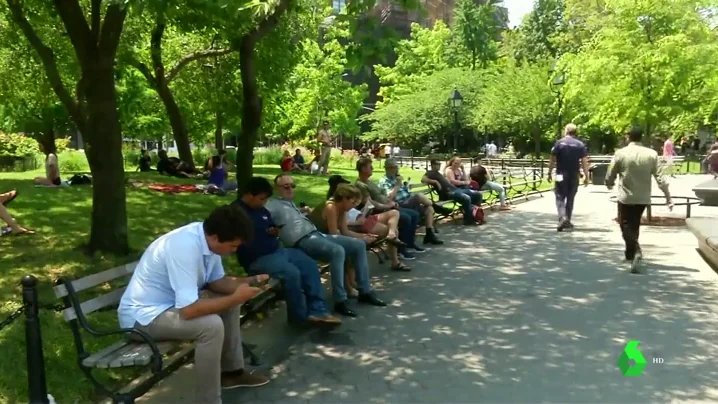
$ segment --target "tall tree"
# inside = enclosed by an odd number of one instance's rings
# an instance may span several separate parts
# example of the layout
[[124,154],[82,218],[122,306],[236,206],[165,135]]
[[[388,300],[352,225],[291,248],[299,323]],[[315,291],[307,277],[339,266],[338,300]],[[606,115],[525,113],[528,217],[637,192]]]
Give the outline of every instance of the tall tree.
[[489,63],[497,58],[498,41],[502,30],[506,25],[505,16],[499,12],[498,5],[502,2],[498,0],[483,0],[478,6],[475,0],[458,0],[455,19],[456,23],[455,31],[462,43],[470,54],[469,65],[473,71],[478,67],[483,68],[487,67]]
[[[86,141],[85,150],[94,180],[92,221],[89,244],[89,251],[98,250],[119,253],[129,252],[123,162],[121,148],[122,140],[115,87],[114,67],[116,54],[127,12],[127,3],[116,1],[91,0],[88,11],[79,0],[55,0],[50,7],[41,1],[5,0],[11,17],[39,57],[50,85]],[[39,11],[54,12],[59,18],[70,42],[80,71],[79,79],[73,83],[74,96],[67,86],[67,77],[63,79],[59,70],[55,52],[38,33],[31,19],[36,19],[35,24],[53,20],[43,13],[44,21],[36,18]]]
[[560,52],[559,48],[558,37],[561,33],[563,28],[564,0],[536,0],[532,12],[527,15],[523,20],[519,29],[522,39],[522,44],[519,57],[527,59],[532,62],[546,58],[556,58]]
[[[163,48],[165,37],[168,28],[168,3],[164,1],[154,15],[153,27],[150,34],[149,56],[151,61],[151,69],[137,56],[131,56],[130,63],[139,70],[146,79],[151,87],[156,91],[164,106],[172,129],[172,133],[177,147],[180,159],[190,166],[194,166],[190,145],[190,140],[186,123],[179,105],[170,86],[184,68],[193,62],[208,58],[226,55],[233,51],[228,47],[219,47],[215,48],[211,46],[204,49],[195,49],[180,56],[171,68],[167,69],[163,55]],[[185,40],[190,39],[190,35],[183,35],[175,29],[173,33],[175,39]],[[214,40],[211,45],[216,45]]]
[[715,75],[711,66],[718,55],[718,44],[709,22],[700,11],[711,7],[710,1],[676,0],[661,2],[646,0],[615,0],[606,4],[606,8],[602,13],[601,23],[594,36],[575,55],[567,54],[562,57],[561,63],[568,75],[565,93],[568,100],[581,100],[590,112],[589,123],[609,126],[619,131],[632,124],[642,124],[648,133],[693,130],[706,118],[701,115],[701,105],[706,96],[706,85]]

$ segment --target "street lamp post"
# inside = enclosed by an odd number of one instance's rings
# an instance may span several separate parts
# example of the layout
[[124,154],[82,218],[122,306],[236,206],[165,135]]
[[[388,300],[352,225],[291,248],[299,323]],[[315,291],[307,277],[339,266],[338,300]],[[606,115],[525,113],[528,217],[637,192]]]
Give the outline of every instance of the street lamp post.
[[562,100],[561,87],[565,82],[564,72],[556,71],[556,62],[555,60],[550,70],[551,77],[553,76],[552,82],[552,86],[557,97],[557,138],[561,138],[562,124]]
[[453,140],[453,145],[454,153],[456,153],[458,149],[458,139],[460,126],[459,125],[458,113],[461,106],[463,102],[463,98],[456,88],[452,91],[448,101],[449,105],[454,114],[454,122],[455,126]]

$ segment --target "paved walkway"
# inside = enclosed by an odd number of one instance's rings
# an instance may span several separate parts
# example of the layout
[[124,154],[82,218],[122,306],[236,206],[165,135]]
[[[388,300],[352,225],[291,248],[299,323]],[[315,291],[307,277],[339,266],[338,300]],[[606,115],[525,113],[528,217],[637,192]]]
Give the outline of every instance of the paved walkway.
[[[648,275],[631,275],[622,261],[622,239],[614,221],[615,209],[604,187],[581,188],[574,221],[578,229],[572,233],[556,233],[553,194],[518,206],[515,212],[489,215],[490,223],[475,230],[449,224],[441,227],[441,236],[449,245],[419,256],[412,274],[397,274],[381,268],[374,271],[375,283],[382,297],[392,300],[387,308],[359,307],[360,317],[332,333],[291,334],[284,325],[281,311],[245,334],[246,341],[273,341],[263,345],[264,359],[275,364],[272,383],[262,388],[226,391],[225,404],[324,402],[371,403],[464,402],[653,402],[718,400],[718,348],[716,344],[718,325],[718,291],[715,272],[697,255],[695,238],[684,228],[643,227],[641,237]],[[626,341],[637,339],[648,363],[641,377],[624,378],[615,365]],[[159,387],[146,402],[189,402],[185,388],[192,372],[185,370]],[[676,179],[674,194],[692,195],[689,189],[703,178]],[[697,208],[693,215],[717,215],[718,208]],[[652,364],[653,358],[663,358],[664,364]]]

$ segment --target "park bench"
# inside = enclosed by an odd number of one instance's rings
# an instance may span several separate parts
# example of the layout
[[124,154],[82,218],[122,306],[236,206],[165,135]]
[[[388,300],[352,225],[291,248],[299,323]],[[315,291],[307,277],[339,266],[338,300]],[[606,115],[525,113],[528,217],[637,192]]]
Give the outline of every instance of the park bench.
[[[512,200],[517,197],[522,197],[527,198],[532,192],[536,192],[543,197],[542,192],[537,188],[543,181],[539,168],[531,167],[497,167],[485,166],[492,181],[503,185],[507,194],[507,199]],[[497,193],[492,191],[490,197],[495,201],[498,197]]]
[[714,267],[718,268],[718,218],[697,217],[686,219],[686,225],[697,238],[699,246],[699,250],[710,264]]
[[[59,280],[54,290],[56,297],[62,299],[64,303],[63,317],[68,324],[73,335],[78,357],[78,366],[96,389],[115,403],[133,403],[135,399],[145,394],[152,386],[172,373],[190,359],[194,351],[194,344],[190,342],[172,341],[155,341],[145,333],[134,329],[98,330],[88,322],[87,315],[98,311],[116,310],[126,286],[127,281],[134,271],[138,262],[134,262],[76,280]],[[94,369],[125,368],[146,368],[150,369],[125,388],[114,393],[100,383],[93,374]],[[282,283],[273,278],[267,288],[242,306],[240,323],[244,324],[249,318],[262,312],[277,295]],[[99,338],[121,335],[127,337],[134,336],[135,340],[127,338],[113,343],[94,353],[85,350],[83,333]],[[105,293],[81,302],[78,292],[102,289]],[[260,361],[248,345],[243,344],[244,351],[252,366],[258,366]],[[110,285],[109,293],[104,285]]]

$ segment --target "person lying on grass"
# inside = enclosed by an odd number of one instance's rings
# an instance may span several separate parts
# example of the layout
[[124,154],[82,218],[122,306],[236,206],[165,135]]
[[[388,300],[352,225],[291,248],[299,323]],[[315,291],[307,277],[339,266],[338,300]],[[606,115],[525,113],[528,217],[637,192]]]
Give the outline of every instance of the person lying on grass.
[[7,210],[6,206],[16,198],[18,194],[16,190],[14,190],[0,195],[0,219],[7,223],[11,230],[11,234],[16,235],[29,235],[36,233],[21,226],[15,221]]
[[159,174],[183,178],[187,178],[191,177],[189,174],[183,171],[183,163],[177,159],[171,159],[169,158],[166,150],[160,150],[158,153],[158,157],[157,170]]

